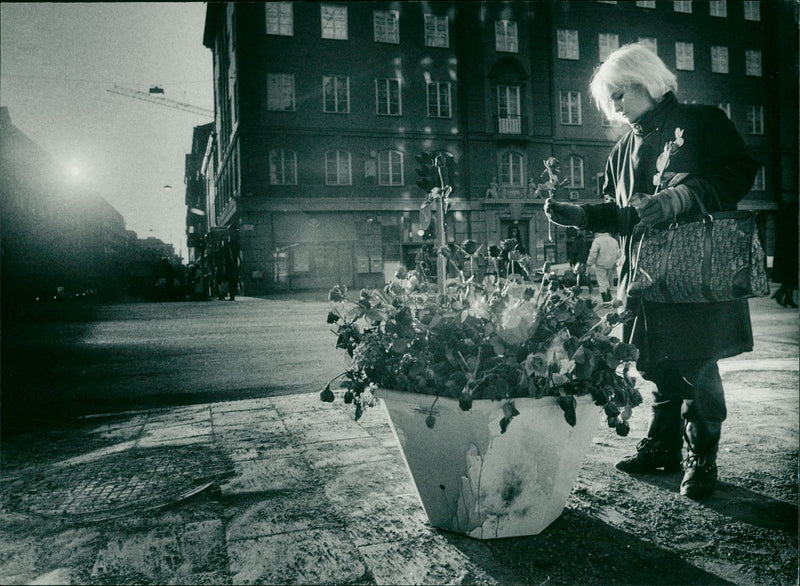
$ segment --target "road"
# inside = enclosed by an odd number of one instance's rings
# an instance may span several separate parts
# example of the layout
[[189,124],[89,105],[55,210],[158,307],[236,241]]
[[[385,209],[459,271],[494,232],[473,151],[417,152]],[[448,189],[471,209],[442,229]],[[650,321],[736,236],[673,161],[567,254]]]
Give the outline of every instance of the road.
[[321,292],[296,298],[239,298],[235,301],[140,303],[105,305],[79,305],[67,303],[31,306],[4,320],[2,336],[3,414],[42,420],[163,405],[187,404],[320,390],[327,380],[341,371],[344,359],[333,351],[335,339],[325,321],[327,310],[326,294]]

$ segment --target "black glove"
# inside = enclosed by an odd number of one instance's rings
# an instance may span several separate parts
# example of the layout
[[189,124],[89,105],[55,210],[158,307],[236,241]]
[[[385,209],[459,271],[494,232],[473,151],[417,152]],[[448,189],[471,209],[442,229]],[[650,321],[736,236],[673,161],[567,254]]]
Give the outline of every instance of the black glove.
[[553,198],[549,198],[545,201],[544,208],[544,212],[550,222],[560,226],[584,228],[586,224],[586,213],[579,205],[567,203],[563,203],[553,200]]
[[665,221],[674,220],[676,216],[689,210],[693,203],[691,191],[684,184],[673,188],[668,188],[651,196],[639,193],[635,193],[630,201],[631,206],[635,208],[642,223],[647,226],[652,226]]

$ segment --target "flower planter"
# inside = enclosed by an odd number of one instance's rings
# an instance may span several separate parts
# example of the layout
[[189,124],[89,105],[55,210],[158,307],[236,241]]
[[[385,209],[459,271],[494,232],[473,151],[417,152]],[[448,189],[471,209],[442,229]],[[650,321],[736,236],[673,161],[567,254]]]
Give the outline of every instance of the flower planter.
[[[499,421],[503,416],[500,401],[475,400],[469,412],[461,410],[456,399],[439,398],[432,410],[433,396],[387,390],[381,390],[377,395],[382,399],[429,520],[432,526],[480,539],[488,539],[538,534],[560,516],[601,419],[602,409],[594,405],[590,395],[577,397],[577,423],[574,428],[568,424],[554,397],[513,399],[518,411],[505,432],[501,434]],[[432,429],[425,424],[429,413],[436,418]]]

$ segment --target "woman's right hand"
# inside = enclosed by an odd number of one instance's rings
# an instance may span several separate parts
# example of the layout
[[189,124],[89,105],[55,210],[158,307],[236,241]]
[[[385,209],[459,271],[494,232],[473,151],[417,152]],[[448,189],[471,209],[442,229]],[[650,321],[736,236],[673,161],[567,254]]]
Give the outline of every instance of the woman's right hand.
[[544,212],[550,222],[562,226],[568,227],[572,226],[582,228],[586,221],[586,215],[584,210],[579,205],[567,203],[559,202],[550,197],[544,202]]

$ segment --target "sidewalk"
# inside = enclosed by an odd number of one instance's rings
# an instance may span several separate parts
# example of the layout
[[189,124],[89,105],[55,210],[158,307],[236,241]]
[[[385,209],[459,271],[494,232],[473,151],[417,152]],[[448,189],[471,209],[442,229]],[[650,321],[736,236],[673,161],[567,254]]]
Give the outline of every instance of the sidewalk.
[[51,445],[52,450],[76,452],[74,456],[16,470],[3,466],[0,553],[0,583],[137,583],[209,584],[286,583],[493,583],[492,579],[429,526],[383,408],[371,408],[358,423],[342,401],[323,405],[315,394],[230,402],[83,419],[83,426],[18,439]]

